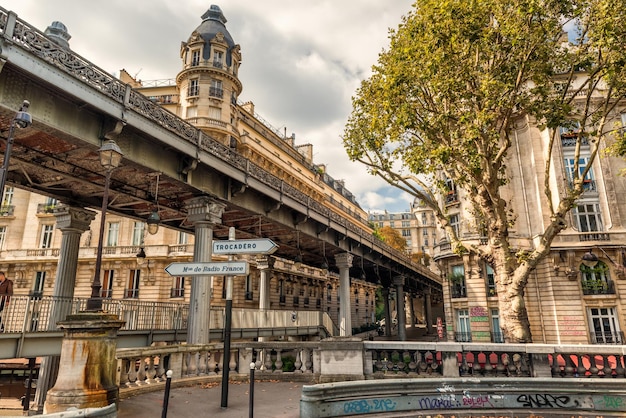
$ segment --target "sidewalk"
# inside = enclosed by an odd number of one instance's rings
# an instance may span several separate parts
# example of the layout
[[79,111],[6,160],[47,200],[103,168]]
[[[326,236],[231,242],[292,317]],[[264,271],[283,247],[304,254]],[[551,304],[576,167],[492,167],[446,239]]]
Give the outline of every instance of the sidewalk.
[[[198,418],[210,416],[225,418],[242,418],[249,417],[249,402],[250,386],[249,382],[229,382],[227,408],[221,408],[221,400],[222,394],[221,383],[214,383],[171,389],[167,414],[167,418]],[[304,383],[298,382],[258,381],[254,383],[254,402],[253,413],[255,418],[296,418],[300,416],[300,404],[301,390]],[[119,405],[118,418],[152,417],[160,417],[163,410],[164,391],[156,391],[121,400]]]

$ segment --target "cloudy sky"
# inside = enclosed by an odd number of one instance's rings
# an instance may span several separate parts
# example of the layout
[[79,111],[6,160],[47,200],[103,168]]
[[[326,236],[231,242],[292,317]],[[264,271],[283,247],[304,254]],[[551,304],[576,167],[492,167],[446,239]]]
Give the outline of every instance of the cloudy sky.
[[256,112],[281,132],[296,133],[296,144],[313,143],[315,164],[327,164],[329,174],[336,179],[344,179],[349,190],[355,195],[363,208],[370,211],[384,210],[397,211],[407,210],[412,199],[365,172],[364,166],[349,161],[340,139],[351,108],[351,98],[362,79],[367,78],[382,49],[389,47],[388,29],[397,28],[402,16],[410,12],[413,0],[264,0],[260,1],[236,0],[206,2],[197,0],[118,0],[96,1],[72,0],[0,0],[0,6],[17,13],[19,17],[42,31],[53,21],[60,21],[66,25],[71,36],[70,48],[103,69],[117,76],[122,68],[140,80],[173,79],[182,66],[179,55],[180,44],[201,24],[201,17],[211,4],[219,5],[228,21],[226,27],[235,41],[240,45],[243,58],[239,76],[244,86],[239,100],[254,102]]

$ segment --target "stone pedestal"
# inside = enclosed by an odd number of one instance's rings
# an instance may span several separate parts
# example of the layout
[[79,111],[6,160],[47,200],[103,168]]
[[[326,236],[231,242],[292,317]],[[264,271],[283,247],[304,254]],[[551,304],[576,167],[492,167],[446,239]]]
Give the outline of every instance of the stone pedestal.
[[363,341],[357,337],[343,337],[331,337],[323,340],[320,344],[320,383],[336,382],[358,380],[364,380],[363,353]]
[[69,408],[74,407],[78,409],[104,407],[113,403],[117,403],[119,390],[116,383],[117,363],[115,358],[117,333],[124,323],[115,315],[99,312],[84,312],[72,315],[68,315],[67,320],[58,323],[59,327],[65,330],[61,351],[59,373],[54,387],[48,391],[44,408],[44,413],[53,413],[65,411]]

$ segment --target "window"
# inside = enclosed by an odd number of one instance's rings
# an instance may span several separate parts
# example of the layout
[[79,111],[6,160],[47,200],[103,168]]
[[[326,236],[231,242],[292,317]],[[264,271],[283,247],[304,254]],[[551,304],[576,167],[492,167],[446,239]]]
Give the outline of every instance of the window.
[[186,118],[188,118],[188,119],[197,117],[197,106],[190,106],[192,107],[187,107],[186,112]]
[[5,247],[6,237],[7,227],[5,226],[0,226],[0,250],[3,250]]
[[446,182],[446,186],[447,194],[445,198],[445,202],[446,204],[450,204],[458,202],[457,189],[452,179],[446,179],[445,184]]
[[455,340],[458,342],[471,342],[471,336],[470,319],[468,309],[458,309],[457,312],[457,328],[455,334]]
[[179,245],[183,245],[188,244],[188,234],[185,232],[179,231],[178,236],[178,243]]
[[185,283],[185,278],[181,276],[178,276],[173,278],[173,286],[171,290],[171,298],[180,298],[184,297]]
[[583,264],[580,265],[581,279],[581,284],[584,295],[607,294],[614,294],[615,292],[614,286],[612,280],[610,279],[608,266],[603,261],[599,261],[594,267],[590,267]]
[[411,233],[410,229],[402,229],[401,232],[402,237],[410,237],[411,235]]
[[422,224],[424,227],[427,223],[427,216],[425,212],[424,211],[421,215],[422,220]]
[[138,221],[134,222],[132,241],[132,245],[135,246],[140,246],[144,245],[144,238],[145,234],[144,233],[146,224],[143,222],[136,222]]
[[390,225],[388,225],[392,228],[395,228],[395,223],[394,221],[390,221]]
[[[571,158],[565,157],[564,160],[564,164],[566,172],[567,177],[570,187],[572,187],[575,177],[580,177],[588,165],[589,157],[580,157],[578,160],[578,176],[575,176],[575,160],[572,156]],[[597,191],[596,183],[593,172],[593,168],[590,168],[583,180],[583,191]]]
[[402,228],[410,228],[410,221],[402,221],[401,224]]
[[497,290],[495,282],[495,276],[493,268],[489,265],[485,263],[485,270],[487,290],[487,296],[489,297],[498,295],[497,294]]
[[51,248],[54,225],[44,224],[41,228],[40,244],[40,248],[44,249],[49,248]]
[[113,247],[117,246],[118,244],[119,230],[119,222],[110,222],[108,225],[108,230],[107,237],[106,246]]
[[212,79],[210,85],[209,96],[212,97],[222,98],[223,96],[223,91],[222,84],[221,80]]
[[104,273],[101,285],[101,298],[110,298],[112,297],[114,270],[106,269],[108,270],[104,270]]
[[491,309],[491,314],[492,336],[492,342],[497,343],[504,343],[504,339],[503,334],[500,327],[499,314],[499,309]]
[[217,68],[222,68],[223,64],[223,57],[224,53],[222,51],[214,50],[213,53],[213,66]]
[[36,271],[35,274],[34,282],[32,291],[30,296],[39,298],[43,296],[45,279],[46,277],[46,272],[44,271]]
[[609,308],[589,308],[589,325],[591,332],[591,343],[596,344],[623,344],[623,335],[619,328],[619,323],[615,311],[615,307]]
[[199,80],[197,79],[192,79],[189,81],[188,96],[189,97],[198,96],[199,94]]
[[279,302],[280,305],[284,305],[286,300],[284,284],[284,280],[279,280],[278,284]]
[[209,108],[209,118],[219,120],[221,120],[221,107],[211,106]]
[[14,188],[12,187],[5,187],[4,195],[2,205],[11,205],[14,194]]
[[579,232],[585,232],[602,231],[601,215],[598,203],[581,203],[576,206],[573,212]]
[[247,275],[245,279],[245,300],[253,300],[252,280],[250,275]]
[[452,266],[450,275],[448,276],[450,283],[450,289],[452,298],[462,298],[467,297],[466,287],[465,283],[464,266],[462,265],[455,265],[457,266]]
[[[571,147],[575,146],[578,140],[579,135],[581,131],[580,122],[576,121],[570,121],[567,127],[559,127],[559,133],[561,138],[561,142],[563,147]],[[581,145],[588,145],[587,138],[584,135],[580,137]]]
[[459,237],[460,235],[460,225],[459,214],[452,214],[454,215],[450,215],[450,224],[453,229],[456,236]]
[[125,298],[138,298],[139,296],[140,273],[140,269],[131,269],[129,273],[128,285],[125,294]]
[[200,63],[200,50],[196,49],[198,50],[193,50],[191,54],[191,65],[194,66],[198,66]]

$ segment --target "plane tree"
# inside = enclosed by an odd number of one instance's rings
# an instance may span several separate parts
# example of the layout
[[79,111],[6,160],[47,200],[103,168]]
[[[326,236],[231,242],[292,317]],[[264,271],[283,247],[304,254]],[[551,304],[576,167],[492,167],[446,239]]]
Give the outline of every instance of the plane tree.
[[[457,254],[470,254],[490,264],[494,270],[502,329],[507,342],[533,342],[523,294],[530,274],[547,255],[556,236],[567,227],[567,216],[584,190],[584,180],[603,142],[610,139],[615,128],[613,119],[626,90],[626,9],[622,1],[600,0],[420,0],[403,19],[398,29],[390,31],[390,46],[380,54],[370,77],[362,82],[353,99],[353,110],[345,128],[343,142],[350,158],[366,165],[369,172],[419,199],[432,210]],[[515,123],[523,119],[530,121],[547,134],[544,192],[550,219],[531,250],[521,250],[512,245],[511,232],[517,216],[505,194],[512,174],[506,165],[515,149]],[[472,215],[486,240],[471,243],[458,235],[447,211],[444,197],[453,187],[461,190]],[[551,180],[559,128],[570,128],[576,142],[574,164],[566,190],[554,190]],[[579,164],[580,148],[589,143],[588,164]]]

